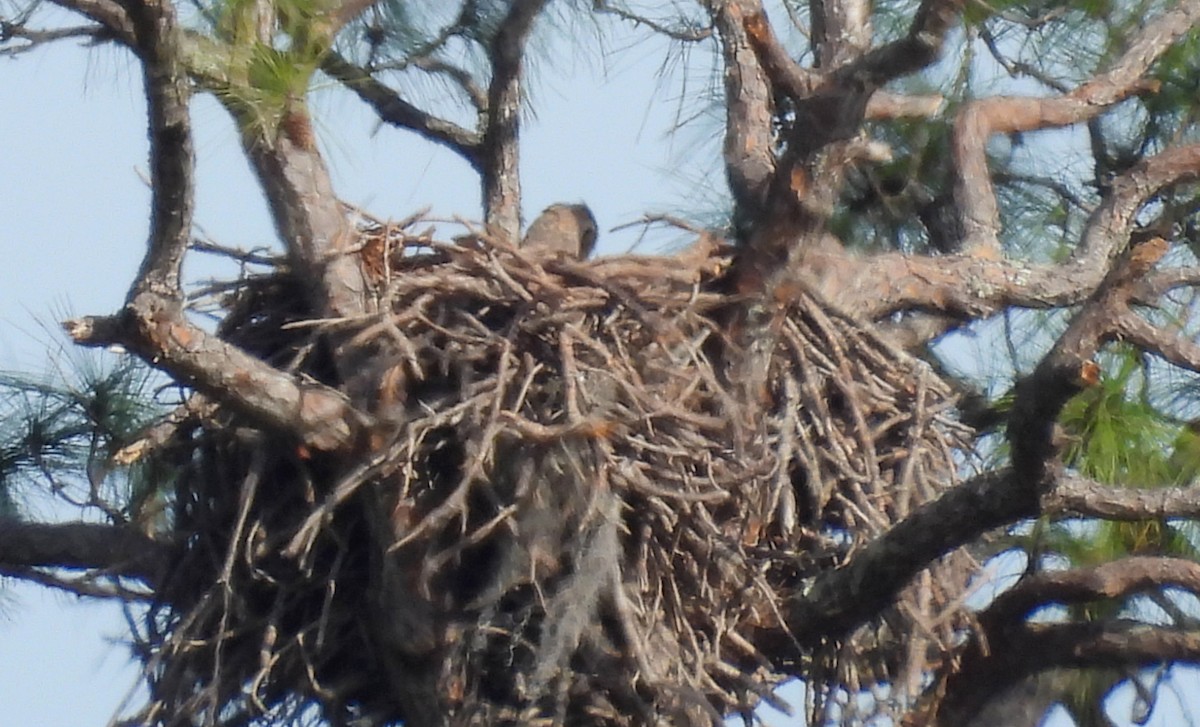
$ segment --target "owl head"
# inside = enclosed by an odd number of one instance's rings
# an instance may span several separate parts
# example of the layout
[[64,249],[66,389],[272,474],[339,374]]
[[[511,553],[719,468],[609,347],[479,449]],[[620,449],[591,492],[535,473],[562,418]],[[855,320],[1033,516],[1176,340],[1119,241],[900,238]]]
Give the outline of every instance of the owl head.
[[597,237],[597,225],[591,210],[584,204],[573,204],[557,203],[549,206],[538,216],[528,228],[521,244],[523,248],[562,254],[581,259],[588,257],[594,248]]

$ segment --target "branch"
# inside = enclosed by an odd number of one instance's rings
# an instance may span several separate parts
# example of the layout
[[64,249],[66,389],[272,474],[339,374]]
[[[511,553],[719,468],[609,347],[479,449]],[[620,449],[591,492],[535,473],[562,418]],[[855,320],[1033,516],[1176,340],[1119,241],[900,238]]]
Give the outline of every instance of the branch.
[[1175,662],[1200,663],[1200,633],[1121,621],[1061,624],[1027,624],[1006,630],[993,641],[1004,647],[990,657],[967,663],[947,682],[945,699],[939,707],[935,724],[948,727],[969,724],[972,717],[996,693],[1025,677],[1055,668],[1140,668]]
[[951,147],[956,168],[955,195],[960,206],[965,249],[999,251],[999,212],[986,158],[986,145],[992,135],[1066,126],[1084,121],[1100,114],[1112,105],[1149,88],[1141,79],[1152,63],[1200,19],[1200,0],[1184,0],[1178,6],[1166,12],[1144,27],[1133,39],[1128,49],[1109,69],[1064,96],[1045,98],[1013,97],[994,97],[971,102],[963,108],[955,122]]
[[[63,324],[77,344],[92,346],[120,343],[177,379],[278,431],[294,433],[305,444],[322,450],[341,448],[350,442],[353,412],[343,396],[323,387],[301,387],[294,379],[205,332],[185,319],[181,308],[180,267],[190,241],[193,206],[193,154],[188,113],[189,85],[172,4],[165,1],[128,5],[143,65],[150,124],[152,203],[151,231],[146,255],[120,315],[107,318],[83,318]],[[326,260],[345,240],[345,222],[316,150],[287,137],[272,145],[251,142],[251,158],[256,161],[280,226],[292,254],[311,269],[318,268],[331,310],[358,312],[363,304],[360,287],[355,298],[353,263],[345,255]]]
[[1132,311],[1127,311],[1115,322],[1118,334],[1124,340],[1144,350],[1161,357],[1173,365],[1195,372],[1200,372],[1200,345],[1188,338],[1172,334],[1156,327]]
[[920,71],[937,60],[949,32],[957,22],[965,4],[965,0],[923,0],[905,37],[869,52],[858,62],[845,67],[844,75],[859,79],[875,87],[881,86],[895,79]]
[[229,48],[198,33],[183,33],[180,46],[196,84],[211,91],[223,102],[241,133],[242,145],[267,199],[272,218],[292,266],[311,287],[309,292],[314,315],[330,317],[351,317],[367,311],[366,283],[352,251],[358,240],[335,193],[328,168],[318,150],[312,120],[304,100],[289,93],[284,99],[277,123],[264,123],[260,113],[243,105],[239,98],[242,94],[228,93],[233,85],[253,85],[247,78],[231,78],[222,64],[213,60],[224,56]]
[[774,175],[776,164],[772,126],[774,114],[772,90],[758,56],[751,47],[745,17],[762,17],[761,4],[746,0],[722,0],[710,2],[710,11],[720,38],[724,64],[724,77],[726,120],[723,154],[726,174],[736,207],[735,220],[757,220],[764,204],[767,190]]
[[945,698],[939,708],[937,723],[944,725],[966,724],[996,694],[1024,678],[1055,668],[1118,668],[1141,667],[1173,662],[1200,662],[1200,632],[1153,626],[1126,620],[1050,624],[1025,622],[1026,617],[1047,603],[1076,604],[1124,597],[1167,587],[1179,587],[1194,593],[1200,592],[1200,564],[1177,558],[1133,557],[1093,567],[1041,573],[1028,577],[1001,595],[979,617],[981,631],[966,648],[959,670],[945,684]]
[[[1081,243],[1068,260],[1060,264],[1035,266],[968,253],[935,257],[894,253],[859,259],[843,256],[826,262],[840,269],[832,276],[839,279],[837,287],[827,293],[833,302],[858,315],[877,320],[902,310],[922,310],[949,313],[971,320],[989,316],[1005,307],[1047,308],[1078,304],[1099,285],[1110,266],[1113,256],[1128,243],[1134,217],[1151,196],[1170,186],[1200,178],[1200,143],[1169,148],[1157,155],[1145,159],[1114,181],[1111,193],[1089,218]],[[1137,284],[1136,295],[1142,299],[1159,278],[1150,278]]]
[[857,60],[871,45],[870,5],[863,0],[813,0],[810,4],[811,26],[811,43],[816,56],[816,64],[823,69],[835,69],[851,61]]
[[690,26],[685,28],[671,27],[629,10],[613,6],[606,0],[593,0],[593,12],[600,14],[609,14],[638,26],[644,26],[657,33],[677,41],[686,42],[696,42],[712,37],[713,27],[704,27]]
[[1174,290],[1183,287],[1193,287],[1200,286],[1200,267],[1188,267],[1184,268],[1173,268],[1157,271],[1141,283],[1135,293],[1134,300],[1138,303],[1144,305],[1152,305],[1157,304],[1161,297]]
[[483,197],[486,224],[491,232],[515,242],[520,236],[519,122],[522,92],[523,59],[527,40],[534,21],[549,0],[514,0],[489,49],[492,71],[488,92],[487,120],[481,154]]
[[[872,64],[888,63],[888,72],[914,70],[934,60],[963,0],[925,0],[902,47],[895,44],[863,57],[862,53],[869,43],[869,24],[865,5],[855,0],[827,0],[813,3],[814,39],[821,71],[801,67],[777,38],[759,0],[730,0],[709,3],[725,47],[727,104],[729,112],[726,141],[726,163],[737,201],[758,224],[752,240],[745,241],[749,251],[739,258],[736,287],[743,291],[760,287],[770,270],[794,267],[784,259],[813,245],[838,198],[847,166],[858,160],[858,137],[872,97],[890,76],[877,72]],[[739,194],[737,186],[745,172],[764,173],[767,181],[755,185],[748,194]],[[872,112],[882,116],[903,113],[892,97],[881,96]],[[788,118],[774,119],[773,98],[784,97],[792,102]],[[740,117],[731,102],[745,96],[756,116]],[[730,142],[741,142],[733,150],[752,152],[747,157],[731,156]],[[929,114],[928,102],[904,111]],[[748,89],[744,80],[754,71],[759,84]],[[772,122],[782,123],[781,140],[774,139]],[[745,43],[752,53],[735,53]],[[782,144],[783,150],[777,160],[774,149]],[[909,65],[899,66],[899,53]]]
[[176,23],[174,8],[169,0],[147,0],[141,3],[130,2],[127,6],[135,31],[141,60],[148,108],[150,146],[151,220],[147,251],[135,280],[127,296],[128,301],[145,292],[181,300],[180,277],[182,262],[190,241],[194,202],[194,157],[189,116],[190,84],[181,46],[181,35]]
[[327,32],[328,37],[332,39],[344,27],[359,17],[379,0],[343,0],[331,14],[331,25]]
[[429,141],[443,145],[461,156],[478,172],[481,162],[480,155],[481,135],[475,132],[425,112],[402,98],[394,91],[376,79],[363,69],[349,62],[335,51],[329,51],[322,63],[322,70],[349,88],[374,110],[381,120],[391,125],[411,130]]
[[1141,160],[1125,173],[1114,179],[1109,194],[1090,216],[1083,231],[1079,248],[1074,251],[1066,264],[1101,269],[1115,254],[1126,246],[1133,230],[1135,217],[1150,198],[1170,186],[1200,179],[1200,144],[1193,143],[1166,148],[1158,154]]
[[36,568],[8,567],[0,564],[0,576],[17,579],[45,587],[64,591],[76,596],[104,599],[115,599],[123,601],[150,601],[156,596],[153,592],[145,589],[141,590],[127,587],[120,582],[101,582],[104,574],[88,574],[78,577],[65,577],[46,570]]
[[744,0],[740,2],[729,2],[728,7],[742,14],[742,29],[764,73],[777,91],[797,100],[808,98],[825,78],[822,73],[801,67],[777,38],[763,8],[758,0]]
[[367,312],[367,285],[356,257],[350,254],[357,239],[334,190],[330,173],[316,145],[311,126],[311,118],[302,99],[293,99],[284,113],[285,118],[275,138],[265,138],[267,131],[233,111],[241,126],[245,149],[267,198],[273,220],[294,267],[311,286],[310,296],[316,316],[353,317]]
[[137,579],[153,587],[164,575],[172,548],[131,528],[79,522],[57,524],[29,523],[10,518],[0,518],[0,569],[11,571],[32,568],[58,568],[95,570],[111,576]]
[[865,112],[867,120],[885,120],[909,118],[933,118],[940,114],[945,105],[945,98],[938,94],[905,95],[878,90],[869,98]]
[[974,540],[991,529],[1037,515],[1037,500],[1016,482],[1011,469],[982,474],[948,491],[944,495],[920,508],[864,548],[843,568],[821,572],[804,592],[787,604],[785,614],[788,627],[801,645],[815,646],[827,640],[844,636],[894,602],[895,595],[918,573],[939,557]]
[[[1154,518],[1200,516],[1200,488],[1137,489],[1109,487],[1068,473],[1056,472],[1053,483],[1038,501],[1010,469],[978,475],[918,510],[862,550],[845,568],[820,574],[803,595],[790,604],[786,613],[788,625],[802,645],[815,645],[822,639],[843,636],[894,602],[894,594],[907,585],[911,578],[939,557],[969,543],[994,528],[1008,525],[1039,514],[1068,515],[1133,521]],[[1185,561],[1191,569],[1200,565]]]
[[337,450],[351,445],[355,429],[364,421],[338,391],[316,384],[305,384],[188,322],[177,304],[146,293],[128,304],[121,315],[113,317],[90,317],[66,321],[63,326],[76,343],[86,346],[121,344],[170,376],[274,431],[293,434],[302,444],[316,450]]
[[126,9],[120,4],[111,0],[51,0],[54,4],[66,9],[80,14],[98,23],[109,31],[120,42],[131,49],[136,47],[137,43],[133,23]]
[[[431,75],[442,75],[451,79],[463,92],[479,114],[486,114],[488,107],[487,91],[480,86],[470,72],[461,67],[430,56],[416,56],[409,59],[408,64]],[[476,132],[467,132],[477,137]]]
[[83,26],[43,30],[26,28],[22,22],[15,23],[0,19],[0,44],[6,44],[13,40],[24,41],[24,44],[0,48],[0,57],[6,56],[13,57],[32,50],[43,45],[66,39],[83,39],[95,44],[114,37],[112,32],[103,25],[96,23]]
[[1063,473],[1042,499],[1041,512],[1054,516],[1097,518],[1120,521],[1136,521],[1172,518],[1200,518],[1200,486],[1162,488],[1145,486],[1111,486],[1070,473]]
[[1153,238],[1127,251],[1115,265],[1031,374],[1017,383],[1007,430],[1014,470],[1021,485],[1033,489],[1037,496],[1053,490],[1051,479],[1058,475],[1058,443],[1055,430],[1058,417],[1068,400],[1087,386],[1094,385],[1098,376],[1093,358],[1103,344],[1114,338],[1118,331],[1116,322],[1126,313],[1135,286],[1167,252],[1169,245],[1161,238]]
[[1051,604],[1072,605],[1107,599],[1119,599],[1151,590],[1174,587],[1200,595],[1200,563],[1179,558],[1138,556],[1125,558],[1095,566],[1058,571],[1046,571],[1028,576],[1000,595],[980,615],[979,620],[986,630],[999,630],[1023,620],[1044,606]]

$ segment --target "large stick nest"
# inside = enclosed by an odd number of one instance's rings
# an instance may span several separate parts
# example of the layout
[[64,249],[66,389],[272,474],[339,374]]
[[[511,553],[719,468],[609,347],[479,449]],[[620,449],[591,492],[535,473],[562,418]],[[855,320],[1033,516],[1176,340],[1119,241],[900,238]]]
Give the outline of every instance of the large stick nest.
[[705,240],[679,258],[623,257],[590,262],[541,258],[478,238],[444,244],[398,227],[364,226],[363,262],[376,284],[379,313],[357,321],[312,321],[303,287],[284,270],[244,280],[230,299],[221,334],[276,365],[342,389],[373,424],[353,455],[312,452],[221,411],[182,427],[158,456],[174,465],[174,528],[181,559],[144,634],[153,701],[140,720],[160,724],[238,723],[319,714],[334,724],[707,724],[757,705],[788,674],[807,678],[814,717],[848,722],[884,708],[859,693],[883,682],[891,686],[888,704],[905,706],[964,626],[959,597],[970,564],[947,559],[910,586],[893,609],[844,640],[802,653],[787,633],[788,602],[814,574],[838,566],[905,514],[955,483],[967,432],[956,421],[952,392],[926,365],[888,345],[871,328],[804,294],[778,311],[765,392],[736,380],[743,361],[733,333],[741,302],[721,293],[729,252]]

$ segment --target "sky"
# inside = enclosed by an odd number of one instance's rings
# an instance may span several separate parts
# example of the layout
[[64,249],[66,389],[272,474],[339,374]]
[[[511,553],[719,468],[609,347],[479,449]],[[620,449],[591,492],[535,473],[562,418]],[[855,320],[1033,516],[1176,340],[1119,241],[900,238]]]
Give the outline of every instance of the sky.
[[[55,323],[73,315],[112,313],[119,308],[142,254],[148,223],[145,120],[138,71],[124,54],[111,48],[84,48],[67,43],[0,62],[0,175],[0,370],[51,371],[62,361],[65,342]],[[659,76],[664,44],[627,35],[609,37],[603,46],[620,52],[612,63],[604,61],[599,40],[586,51],[561,52],[553,40],[531,83],[534,106],[525,123],[522,163],[526,220],[553,201],[587,201],[601,225],[599,254],[651,249],[676,238],[660,236],[655,243],[642,243],[638,226],[624,227],[646,212],[678,212],[709,206],[723,183],[719,166],[718,117],[711,117],[712,79],[705,50],[694,55],[695,69]],[[8,581],[0,585],[0,724],[22,727],[100,727],[108,723],[138,679],[121,641],[125,626],[118,608]],[[429,205],[438,217],[478,218],[478,188],[473,174],[453,155],[395,129],[381,128],[355,98],[327,84],[315,92],[316,127],[340,196],[382,218],[401,218]],[[233,127],[212,99],[200,97],[192,103],[198,161],[198,232],[224,245],[248,247],[274,244],[274,233],[262,198],[240,152]],[[220,270],[202,260],[187,267],[193,281]],[[1156,715],[1151,725],[1177,725],[1177,710]],[[702,120],[671,134],[680,117]],[[53,509],[36,501],[33,515],[47,515]],[[790,723],[779,715],[767,715],[770,725]]]

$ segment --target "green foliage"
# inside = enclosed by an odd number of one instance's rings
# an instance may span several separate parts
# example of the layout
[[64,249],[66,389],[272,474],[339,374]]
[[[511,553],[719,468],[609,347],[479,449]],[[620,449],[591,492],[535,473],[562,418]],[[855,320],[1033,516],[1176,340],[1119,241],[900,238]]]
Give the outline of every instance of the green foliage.
[[[123,357],[112,365],[93,357],[79,356],[70,361],[72,370],[51,376],[38,377],[13,373],[0,374],[0,513],[14,514],[25,494],[16,490],[36,484],[48,484],[52,493],[74,503],[100,506],[107,511],[127,504],[136,486],[136,478],[124,478],[114,491],[101,491],[114,483],[104,481],[111,456],[131,441],[160,411],[151,398],[152,371],[132,357]],[[79,481],[82,472],[87,482]]]
[[1132,482],[1148,484],[1166,484],[1173,479],[1169,460],[1170,446],[1178,433],[1178,426],[1167,420],[1149,401],[1145,391],[1146,381],[1140,356],[1133,349],[1118,349],[1109,356],[1101,381],[1074,398],[1064,409],[1060,422],[1072,439],[1064,455],[1065,462],[1087,476],[1109,483]]
[[207,60],[220,70],[216,75],[223,80],[213,91],[241,120],[244,128],[258,138],[271,138],[291,108],[303,102],[313,78],[332,42],[328,29],[328,0],[218,0],[208,10],[214,36],[221,41],[212,52],[216,56]]
[[[1060,420],[1069,440],[1063,461],[1085,476],[1120,487],[1162,487],[1189,483],[1200,470],[1200,437],[1194,425],[1181,426],[1157,409],[1150,401],[1149,380],[1143,359],[1133,349],[1117,349],[1105,360],[1105,372],[1099,384],[1079,394],[1065,408]],[[1135,522],[1056,523],[1047,528],[1035,529],[1033,551],[1053,554],[1075,565],[1093,565],[1129,555],[1170,555],[1197,558],[1200,554],[1183,526],[1162,519]],[[1085,615],[1095,616],[1093,604],[1084,608]],[[1119,610],[1119,603],[1104,610]]]

